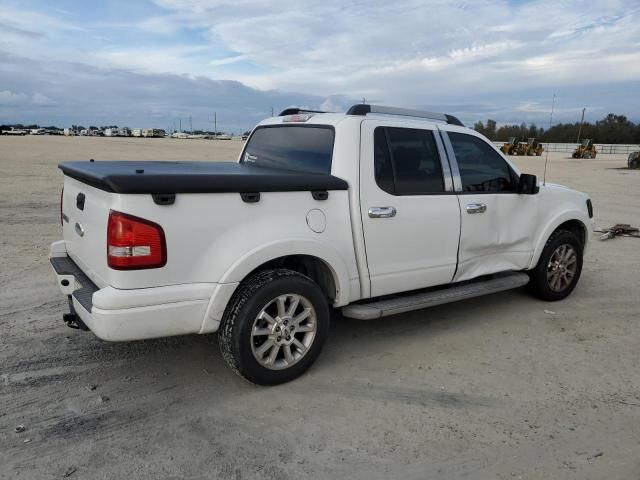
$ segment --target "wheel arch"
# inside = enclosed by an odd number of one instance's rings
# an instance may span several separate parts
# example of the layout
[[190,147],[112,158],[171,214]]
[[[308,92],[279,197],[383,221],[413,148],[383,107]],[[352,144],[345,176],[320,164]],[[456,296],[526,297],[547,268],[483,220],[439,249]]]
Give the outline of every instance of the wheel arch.
[[247,274],[246,277],[251,276],[261,271],[282,268],[294,271],[306,276],[313,280],[320,288],[328,300],[332,303],[335,301],[338,291],[336,280],[335,273],[327,263],[319,257],[305,254],[292,254],[272,259],[265,262],[260,265]]
[[338,252],[332,247],[323,243],[301,239],[274,243],[260,248],[248,253],[234,263],[221,278],[220,283],[241,282],[253,273],[270,268],[287,268],[306,275],[315,280],[319,280],[319,285],[324,288],[328,298],[339,305],[342,301],[348,302],[350,297],[349,274],[345,263]]
[[548,224],[538,239],[536,245],[529,268],[534,268],[537,264],[544,248],[551,235],[558,230],[566,230],[576,234],[580,241],[584,250],[585,250],[590,236],[590,232],[582,218],[582,214],[574,214],[570,212],[555,219]]
[[229,300],[240,283],[252,274],[270,268],[288,268],[308,276],[318,284],[327,297],[329,303],[336,307],[347,305],[351,301],[352,289],[357,292],[356,285],[359,281],[357,277],[351,278],[346,263],[335,248],[330,245],[317,241],[305,239],[290,239],[271,243],[246,253],[232,264],[221,277],[215,290],[210,300],[200,333],[209,333],[217,330]]

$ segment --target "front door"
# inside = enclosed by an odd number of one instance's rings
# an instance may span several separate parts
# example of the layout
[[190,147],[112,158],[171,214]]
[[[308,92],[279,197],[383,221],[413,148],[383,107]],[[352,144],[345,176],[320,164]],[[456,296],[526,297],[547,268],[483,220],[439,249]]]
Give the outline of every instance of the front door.
[[367,261],[371,285],[371,296],[378,296],[443,284],[451,282],[455,272],[460,231],[460,210],[457,196],[453,190],[452,177],[437,128],[407,127],[405,122],[390,120],[363,120],[361,130],[360,199]]
[[461,230],[458,267],[454,281],[468,280],[482,275],[513,270],[521,270],[528,267],[532,256],[534,232],[537,224],[538,200],[537,195],[521,195],[516,192],[517,184],[517,175],[497,150],[482,137],[466,133],[451,131],[453,127],[449,127],[450,131],[443,138],[454,155],[454,180],[459,169],[459,178],[457,187],[461,211]]

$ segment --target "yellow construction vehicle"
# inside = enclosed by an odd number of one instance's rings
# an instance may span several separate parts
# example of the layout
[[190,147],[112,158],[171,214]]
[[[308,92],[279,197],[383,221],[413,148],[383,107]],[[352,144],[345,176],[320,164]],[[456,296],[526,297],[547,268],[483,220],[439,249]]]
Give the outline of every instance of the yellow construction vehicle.
[[530,156],[541,156],[541,155],[544,150],[544,149],[540,142],[534,138],[529,138],[528,140],[528,144],[527,155]]
[[589,139],[584,139],[580,145],[575,149],[572,155],[573,158],[583,158],[585,159],[596,158],[597,152],[594,143],[593,145],[593,140]]
[[518,143],[515,150],[514,155],[518,155],[525,156],[528,154],[529,144],[530,143],[526,142],[523,141]]
[[516,137],[509,137],[509,138],[508,142],[504,143],[502,147],[499,149],[506,155],[514,155],[517,148]]

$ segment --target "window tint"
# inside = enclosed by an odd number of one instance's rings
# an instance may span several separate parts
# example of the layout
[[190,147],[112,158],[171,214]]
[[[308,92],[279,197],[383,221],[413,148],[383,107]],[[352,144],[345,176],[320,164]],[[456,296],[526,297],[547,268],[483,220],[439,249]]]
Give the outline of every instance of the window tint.
[[471,135],[448,132],[457,161],[461,176],[463,191],[470,192],[509,192],[514,191],[511,170],[508,165],[493,148],[480,138]]
[[255,130],[250,138],[241,161],[267,167],[315,173],[330,173],[334,140],[334,131],[331,127],[309,126],[279,126],[275,127],[262,127]]
[[377,127],[374,133],[374,162],[376,182],[382,190],[395,195],[414,195],[444,192],[444,184],[442,170],[435,141],[431,131],[403,128]]
[[387,144],[385,130],[379,127],[374,130],[374,160],[375,176],[376,182],[381,189],[389,193],[394,194],[395,190],[393,173],[393,169],[391,163],[391,159]]

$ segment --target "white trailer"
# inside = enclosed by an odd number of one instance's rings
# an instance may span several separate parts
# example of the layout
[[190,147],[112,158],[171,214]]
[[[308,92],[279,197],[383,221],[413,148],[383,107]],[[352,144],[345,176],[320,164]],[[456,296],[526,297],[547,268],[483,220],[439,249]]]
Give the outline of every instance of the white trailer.
[[165,132],[163,129],[145,128],[147,129],[143,129],[142,134],[143,137],[156,138],[161,138],[165,137]]

